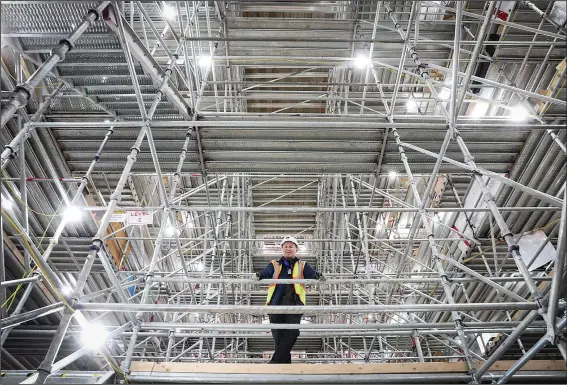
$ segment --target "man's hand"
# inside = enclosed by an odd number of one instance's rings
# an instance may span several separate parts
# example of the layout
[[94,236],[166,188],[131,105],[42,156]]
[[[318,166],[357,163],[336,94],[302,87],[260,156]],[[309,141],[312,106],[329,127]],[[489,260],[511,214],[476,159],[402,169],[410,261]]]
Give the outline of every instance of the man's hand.
[[321,282],[326,282],[326,280],[327,280],[325,276],[319,273],[317,277],[315,278]]
[[258,273],[254,273],[252,277],[251,278],[252,280],[257,282],[260,281],[260,277]]

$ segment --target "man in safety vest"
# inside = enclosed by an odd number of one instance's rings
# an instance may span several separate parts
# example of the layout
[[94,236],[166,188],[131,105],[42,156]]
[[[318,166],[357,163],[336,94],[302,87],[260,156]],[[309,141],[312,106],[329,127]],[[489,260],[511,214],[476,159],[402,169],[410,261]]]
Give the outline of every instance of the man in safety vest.
[[[261,271],[253,276],[254,280],[269,279],[317,279],[325,282],[324,276],[320,273],[316,272],[306,261],[299,260],[296,256],[298,249],[298,242],[293,236],[287,236],[282,239],[280,244],[283,256],[278,261],[273,260]],[[302,284],[271,284],[268,290],[268,294],[266,304],[272,306],[301,306],[306,304],[306,297],[305,286]],[[275,351],[270,362],[275,364],[284,363],[291,363],[291,351],[299,335],[299,329],[273,329],[271,330],[275,345]],[[300,324],[302,314],[269,314],[270,323],[277,324]]]

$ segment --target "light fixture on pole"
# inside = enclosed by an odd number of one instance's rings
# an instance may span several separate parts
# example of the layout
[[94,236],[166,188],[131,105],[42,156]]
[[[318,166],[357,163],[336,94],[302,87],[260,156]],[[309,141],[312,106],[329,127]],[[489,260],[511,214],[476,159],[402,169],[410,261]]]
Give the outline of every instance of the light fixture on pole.
[[356,56],[353,60],[355,67],[361,69],[365,69],[369,64],[370,66],[371,62],[367,55],[359,54],[361,55]]
[[165,234],[166,237],[172,237],[177,234],[178,235],[179,235],[179,231],[174,225],[170,224],[166,227],[164,235]]
[[202,56],[198,59],[200,67],[206,68],[210,67],[212,64],[212,57],[210,56]]
[[93,324],[89,323],[83,326],[81,336],[81,340],[85,347],[92,349],[99,349],[106,341],[108,334],[107,330],[103,325],[99,324]]
[[81,209],[76,206],[70,206],[65,210],[64,215],[64,217],[65,221],[70,222],[77,222],[81,219],[82,215],[83,214]]
[[508,117],[513,121],[517,121],[517,122],[526,120],[528,118],[529,114],[529,113],[525,107],[521,106],[515,106],[510,112]]

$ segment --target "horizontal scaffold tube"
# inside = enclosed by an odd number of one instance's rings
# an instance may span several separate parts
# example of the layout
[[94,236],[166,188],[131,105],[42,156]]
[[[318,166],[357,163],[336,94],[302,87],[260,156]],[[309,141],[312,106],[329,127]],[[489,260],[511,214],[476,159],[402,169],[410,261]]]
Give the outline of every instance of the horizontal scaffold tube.
[[23,284],[31,283],[35,282],[40,278],[38,274],[34,276],[28,278],[24,278],[7,281],[1,282],[0,285],[2,287],[6,287],[18,285]]
[[[303,284],[314,285],[337,284],[355,283],[362,284],[386,284],[411,283],[415,284],[426,283],[438,283],[442,281],[441,277],[419,278],[350,278],[328,279],[325,281],[321,281],[313,279],[266,279],[259,281],[255,281],[251,279],[233,278],[206,278],[168,277],[154,276],[152,282],[177,283],[193,283],[216,284]],[[523,277],[484,277],[494,282],[523,282]],[[451,278],[452,281],[459,282],[478,282],[478,278],[470,277],[460,277],[458,278]],[[552,277],[534,277],[534,280],[543,281],[551,281]]]
[[[416,334],[423,335],[456,335],[457,333],[453,324],[453,329],[419,329],[419,331],[406,329],[396,330],[376,328],[371,330],[349,330],[352,328],[324,330],[319,330],[305,329],[303,324],[264,324],[265,327],[258,330],[239,330],[238,327],[233,330],[202,330],[187,332],[174,332],[175,338],[266,338],[272,338],[266,331],[274,329],[297,329],[302,330],[301,335],[305,337],[335,337],[339,336],[362,337],[384,336],[388,337],[393,336],[412,336]],[[501,328],[468,328],[463,331],[468,334],[487,333],[511,333],[514,329],[510,327]],[[137,332],[138,338],[151,337],[166,338],[170,337],[171,331],[177,328],[168,329],[170,330]],[[528,328],[525,332],[544,334],[546,329],[542,327],[540,328]],[[114,337],[130,337],[135,333],[131,331],[117,333]],[[67,332],[73,336],[79,336],[80,332]],[[24,336],[29,335],[24,333],[15,333],[16,336]],[[43,336],[50,335],[44,332]]]
[[537,310],[538,304],[531,302],[502,302],[500,303],[473,303],[441,304],[419,304],[397,305],[368,305],[362,306],[358,305],[346,306],[341,305],[333,306],[252,306],[230,305],[197,305],[175,304],[143,304],[121,303],[77,303],[75,307],[77,310],[94,311],[133,312],[191,312],[214,313],[235,313],[260,315],[267,314],[312,314],[335,313],[379,313],[402,312],[428,312],[451,311],[514,310]]
[[65,306],[62,302],[57,302],[44,307],[32,310],[26,313],[24,313],[13,315],[2,320],[0,324],[2,330],[6,329],[12,326],[20,324],[31,320],[51,314],[62,310]]
[[[332,213],[339,212],[358,212],[363,213],[386,212],[410,212],[415,213],[419,211],[418,208],[410,207],[313,207],[265,206],[261,207],[227,206],[170,206],[171,210],[176,211],[190,212],[209,211],[232,212],[271,213],[307,213],[328,212]],[[426,208],[422,211],[434,213],[445,212],[490,212],[490,208],[481,208],[477,207],[473,208],[439,208]],[[502,207],[498,210],[503,211],[517,212],[522,211],[534,212],[537,211],[560,211],[562,207]],[[164,208],[159,206],[145,207],[120,207],[116,206],[115,211],[128,210],[160,210]],[[97,207],[90,206],[81,208],[88,211],[107,211],[107,206],[99,206]]]
[[[317,330],[321,331],[330,330],[350,330],[355,331],[359,330],[363,331],[374,330],[416,330],[420,331],[429,329],[444,330],[454,330],[454,323],[447,322],[433,323],[376,323],[346,324],[339,323],[327,324],[261,324],[253,323],[249,324],[245,323],[194,323],[172,322],[142,322],[140,326],[140,331],[164,331],[175,330],[175,335],[179,336],[180,331],[224,331],[228,332],[239,331],[263,331],[272,329],[289,328],[294,328],[302,330]],[[493,322],[463,322],[463,327],[468,330],[498,330],[514,328],[520,325],[521,321],[497,321]],[[56,329],[35,329],[23,328],[21,329],[14,329],[13,334],[18,336],[41,335],[47,335],[56,333]],[[534,321],[527,330],[547,328],[545,322],[541,321]],[[83,330],[77,329],[67,331],[71,335],[80,334]],[[105,326],[110,330],[116,330],[121,326]],[[133,332],[125,331],[117,335],[125,335]]]
[[[316,374],[308,375],[308,381],[305,374],[285,374],[286,384],[305,384],[307,381],[312,384],[381,384],[404,383],[431,383],[435,384],[444,383],[467,383],[470,379],[470,375],[465,373],[397,373],[393,374],[383,373],[379,374]],[[255,374],[199,373],[154,373],[150,374],[139,372],[134,372],[127,377],[133,383],[159,383],[204,384],[219,383],[242,384],[282,384],[282,374]],[[565,380],[565,371],[524,371],[517,374],[514,378],[519,380],[540,382]],[[491,378],[500,378],[505,372],[491,372]]]
[[[263,128],[278,127],[287,129],[300,128],[314,128],[318,127],[327,129],[338,128],[372,129],[379,128],[388,128],[393,126],[397,128],[426,129],[441,129],[446,130],[445,122],[432,123],[426,122],[398,122],[392,123],[387,121],[377,122],[375,118],[371,121],[354,120],[350,121],[341,121],[336,118],[332,120],[323,119],[283,120],[245,120],[241,119],[223,120],[171,121],[152,121],[152,128],[206,127],[230,128],[232,129],[240,127],[249,128]],[[144,123],[140,121],[130,121],[106,123],[97,121],[93,122],[77,121],[79,122],[33,122],[29,125],[38,128],[83,128],[92,129],[113,127],[117,128],[134,127],[141,127]],[[473,123],[469,124],[461,121],[457,123],[458,128],[465,129],[469,127],[473,128],[528,129],[565,129],[565,125],[551,124],[543,126],[538,124],[507,124],[503,122],[485,123]]]
[[[303,330],[317,330],[321,331],[330,330],[407,330],[438,329],[454,329],[454,323],[373,323],[351,324],[250,324],[239,323],[237,324],[223,323],[188,323],[166,322],[145,322],[141,324],[141,330],[196,330],[203,331],[207,330],[216,331],[242,331],[259,330],[282,329],[291,328]],[[516,321],[510,322],[463,322],[463,328],[483,329],[506,328],[519,326],[520,322]],[[536,328],[546,328],[545,322],[535,322],[530,326]]]

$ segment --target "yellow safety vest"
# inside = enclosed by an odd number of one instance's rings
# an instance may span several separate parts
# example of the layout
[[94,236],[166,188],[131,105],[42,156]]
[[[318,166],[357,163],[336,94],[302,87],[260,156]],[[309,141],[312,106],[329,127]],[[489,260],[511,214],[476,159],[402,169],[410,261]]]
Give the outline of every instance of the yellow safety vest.
[[[294,265],[292,273],[292,279],[304,279],[304,273],[305,261],[298,260]],[[305,286],[302,284],[294,284],[295,293],[299,296],[300,301],[305,305],[306,303],[306,295]],[[274,267],[274,271],[272,279],[278,279],[281,272],[282,266],[278,264],[276,260],[272,260],[271,262]],[[266,304],[267,306],[271,300],[276,288],[276,284],[270,284],[267,297]]]

